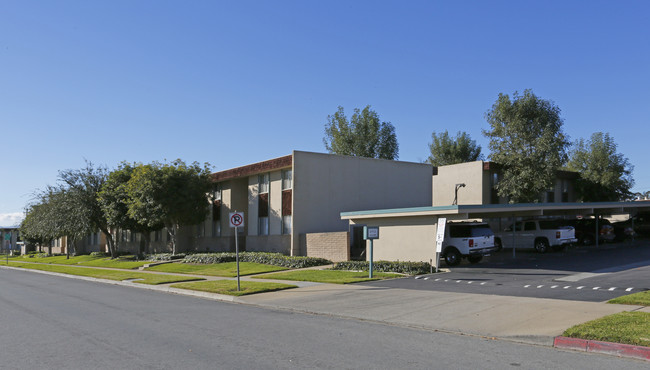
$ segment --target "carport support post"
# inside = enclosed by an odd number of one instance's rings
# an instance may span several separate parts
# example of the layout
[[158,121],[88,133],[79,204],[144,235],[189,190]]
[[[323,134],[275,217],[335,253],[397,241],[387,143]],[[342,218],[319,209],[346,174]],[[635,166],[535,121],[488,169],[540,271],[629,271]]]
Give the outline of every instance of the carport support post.
[[595,234],[595,243],[597,249],[599,246],[599,221],[600,215],[597,214],[596,217],[595,223],[596,227]]
[[512,258],[514,258],[516,257],[515,252],[515,233],[517,230],[517,219],[513,213],[512,218]]
[[370,257],[369,266],[369,278],[373,278],[373,239],[369,239],[370,243],[369,250],[369,259]]

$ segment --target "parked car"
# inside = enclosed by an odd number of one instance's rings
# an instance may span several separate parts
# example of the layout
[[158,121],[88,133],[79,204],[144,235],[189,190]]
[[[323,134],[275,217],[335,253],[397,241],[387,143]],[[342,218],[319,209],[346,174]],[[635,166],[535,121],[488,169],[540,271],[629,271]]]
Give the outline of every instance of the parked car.
[[505,246],[511,245],[513,240],[516,248],[532,248],[540,253],[544,253],[548,251],[549,247],[558,250],[568,245],[576,243],[575,230],[572,226],[563,226],[559,220],[552,220],[527,220],[516,222],[495,235],[495,243],[499,249]]
[[578,244],[587,246],[595,244],[596,240],[596,234],[598,234],[598,238],[599,243],[614,241],[615,237],[614,227],[611,224],[608,219],[598,219],[598,233],[596,231],[596,219],[578,219],[566,220],[562,222],[563,224],[574,227],[575,231],[575,235]]
[[624,221],[612,223],[617,240],[622,240],[627,237],[646,236],[650,236],[650,213],[639,213]]
[[448,266],[454,266],[459,264],[463,258],[467,258],[470,263],[477,263],[481,261],[484,255],[497,251],[494,240],[494,234],[490,227],[487,223],[477,222],[448,222],[445,229],[445,235],[442,246],[442,252],[441,256]]

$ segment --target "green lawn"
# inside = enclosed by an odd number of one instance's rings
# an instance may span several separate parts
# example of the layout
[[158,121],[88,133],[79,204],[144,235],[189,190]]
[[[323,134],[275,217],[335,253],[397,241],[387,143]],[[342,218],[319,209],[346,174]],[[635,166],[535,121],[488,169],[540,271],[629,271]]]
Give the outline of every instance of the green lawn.
[[611,315],[569,328],[564,332],[564,336],[569,337],[635,345],[650,347],[650,313],[640,312],[623,312]]
[[122,271],[108,270],[68,266],[15,262],[11,262],[9,266],[22,268],[61,273],[65,274],[121,281],[129,279],[142,279],[133,282],[144,284],[155,285],[176,282],[203,280],[203,279],[184,276],[172,275],[153,274],[133,271]]
[[80,255],[78,256],[70,256],[70,258],[63,256],[35,257],[19,256],[15,258],[10,258],[10,260],[17,261],[22,261],[35,263],[52,264],[77,265],[85,266],[104,267],[127,269],[131,269],[138,268],[150,262],[148,261],[135,261],[132,256],[125,256],[112,259],[109,257],[85,255]]
[[301,270],[297,271],[294,271],[264,275],[255,278],[282,280],[305,281],[328,283],[344,284],[393,278],[402,277],[403,275],[391,273],[373,273],[373,278],[370,280],[368,272],[358,272],[335,270]]
[[639,305],[646,306],[650,306],[650,291],[644,291],[620,297],[608,301],[608,303],[616,304]]
[[276,283],[267,283],[259,282],[241,281],[240,286],[241,290],[237,292],[237,282],[234,280],[218,280],[214,281],[206,281],[190,283],[182,283],[170,285],[175,288],[194,290],[228,295],[239,296],[274,291],[293,288],[297,288],[295,285],[291,285]]
[[[228,263],[208,264],[199,264],[171,263],[158,265],[147,268],[147,271],[153,271],[191,274],[226,277],[236,277],[236,262],[226,262]],[[240,276],[287,270],[287,268],[250,262],[240,262]]]

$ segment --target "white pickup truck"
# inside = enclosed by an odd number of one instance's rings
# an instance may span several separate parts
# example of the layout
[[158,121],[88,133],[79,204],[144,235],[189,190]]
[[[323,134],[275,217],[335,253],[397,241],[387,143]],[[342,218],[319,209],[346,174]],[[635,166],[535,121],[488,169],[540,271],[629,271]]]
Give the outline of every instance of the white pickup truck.
[[516,248],[533,248],[540,253],[545,253],[551,247],[556,251],[568,245],[574,244],[578,241],[575,237],[575,229],[571,226],[563,226],[561,220],[524,220],[511,225],[499,233],[495,234],[495,243],[500,250],[505,246],[511,246],[514,239],[514,244]]

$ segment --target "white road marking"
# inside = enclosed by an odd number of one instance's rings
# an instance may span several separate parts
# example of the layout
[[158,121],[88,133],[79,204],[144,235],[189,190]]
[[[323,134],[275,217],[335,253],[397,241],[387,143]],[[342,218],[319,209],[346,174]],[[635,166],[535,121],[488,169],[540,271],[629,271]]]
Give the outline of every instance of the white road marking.
[[438,278],[436,279],[434,280],[436,281],[440,281],[442,279]]
[[631,291],[635,288],[629,287],[631,288],[627,288],[626,291],[627,292]]
[[471,281],[466,282],[469,284],[470,284],[474,283]]
[[460,283],[461,281],[462,280],[457,280],[456,283]]
[[584,288],[586,286],[581,286],[577,287],[578,290],[580,290]]
[[545,285],[538,285],[537,288],[540,288],[544,286]]
[[594,287],[593,290],[597,290],[601,288],[600,287]]
[[618,288],[615,287],[610,288],[607,290],[612,291],[613,291]]
[[551,289],[557,288],[558,286],[559,285],[555,285],[551,286]]
[[429,279],[430,278],[426,277],[422,279],[425,280],[425,281]]
[[563,289],[567,289],[571,287],[572,286],[564,286]]
[[481,282],[480,285],[484,285],[487,283],[485,282]]
[[530,285],[525,285],[524,288],[526,288],[530,287]]
[[416,276],[415,279],[420,279],[423,277],[420,276]]

